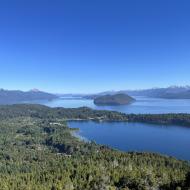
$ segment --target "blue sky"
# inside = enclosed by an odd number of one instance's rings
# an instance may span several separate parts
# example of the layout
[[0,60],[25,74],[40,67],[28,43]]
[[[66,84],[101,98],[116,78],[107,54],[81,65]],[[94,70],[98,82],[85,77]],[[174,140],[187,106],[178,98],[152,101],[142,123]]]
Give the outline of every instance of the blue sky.
[[156,87],[163,87],[171,85],[183,85],[190,84],[190,0],[93,0],[5,0],[0,1],[0,88],[28,90],[32,88],[38,88],[42,90],[53,92],[80,92],[85,93],[109,90],[134,89]]

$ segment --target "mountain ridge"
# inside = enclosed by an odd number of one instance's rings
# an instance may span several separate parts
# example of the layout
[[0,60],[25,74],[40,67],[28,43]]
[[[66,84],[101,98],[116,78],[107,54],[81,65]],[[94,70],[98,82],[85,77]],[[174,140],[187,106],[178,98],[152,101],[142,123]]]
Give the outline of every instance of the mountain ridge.
[[95,94],[92,94],[83,96],[84,98],[89,99],[94,99],[100,96],[105,95],[114,95],[120,93],[126,94],[130,96],[143,96],[153,98],[171,99],[190,99],[190,86],[186,85],[187,86],[170,86],[166,88],[153,88],[147,89],[133,90],[129,90],[111,91],[107,91]]
[[14,90],[10,90],[0,89],[0,104],[9,104],[20,103],[26,101],[44,100],[51,100],[59,97],[56,96],[56,95],[49,93],[38,90],[37,89],[28,91]]

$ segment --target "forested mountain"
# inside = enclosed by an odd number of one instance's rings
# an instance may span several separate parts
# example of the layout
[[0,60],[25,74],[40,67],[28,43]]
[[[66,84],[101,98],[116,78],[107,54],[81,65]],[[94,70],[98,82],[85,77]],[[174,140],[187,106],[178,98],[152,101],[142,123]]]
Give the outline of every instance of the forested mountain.
[[176,160],[175,158],[167,157],[149,153],[136,153],[134,152],[126,153],[110,149],[109,147],[98,145],[93,142],[82,142],[71,134],[78,129],[70,129],[67,125],[66,120],[71,119],[98,119],[134,121],[138,118],[154,122],[161,119],[170,122],[177,117],[182,120],[188,120],[189,115],[157,115],[153,117],[153,115],[126,115],[118,112],[102,111],[93,110],[88,108],[69,109],[59,108],[50,108],[39,105],[14,105],[10,106],[0,106],[0,182],[0,189],[5,190],[86,190],[169,190],[190,189],[190,166],[188,162]]
[[7,90],[1,89],[0,92],[0,104],[9,104],[18,103],[26,101],[43,100],[51,100],[57,98],[57,96],[52,94],[40,91],[35,89],[30,91],[25,92],[17,90]]

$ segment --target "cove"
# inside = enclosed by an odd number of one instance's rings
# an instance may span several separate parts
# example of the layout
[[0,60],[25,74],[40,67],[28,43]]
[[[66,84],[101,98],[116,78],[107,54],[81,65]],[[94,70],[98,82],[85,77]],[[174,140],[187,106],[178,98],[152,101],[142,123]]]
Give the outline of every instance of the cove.
[[190,128],[178,126],[171,126],[150,124],[140,123],[113,122],[104,122],[100,123],[91,121],[72,121],[68,123],[70,128],[77,128],[81,129],[77,132],[77,136],[79,136],[83,139],[88,139],[86,140],[94,141],[99,144],[106,145],[112,148],[117,149],[123,151],[151,152],[158,153],[164,155],[175,157],[179,159],[186,160],[190,160]]

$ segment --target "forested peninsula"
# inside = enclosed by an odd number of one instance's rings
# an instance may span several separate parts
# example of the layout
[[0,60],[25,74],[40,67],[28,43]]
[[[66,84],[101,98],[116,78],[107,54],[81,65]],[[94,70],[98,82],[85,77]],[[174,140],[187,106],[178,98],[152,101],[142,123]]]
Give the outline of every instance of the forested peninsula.
[[14,105],[10,106],[0,106],[0,181],[0,189],[7,190],[29,189],[34,190],[130,190],[169,190],[190,189],[190,166],[188,162],[178,160],[174,158],[163,156],[157,154],[132,152],[126,153],[112,149],[106,146],[99,145],[94,142],[84,142],[73,136],[72,134],[75,129],[70,129],[67,125],[67,120],[83,120],[106,121],[146,122],[173,124],[175,123],[189,126],[190,120],[190,115],[186,114],[148,115],[127,115],[122,113],[106,111],[99,111],[84,107],[76,109],[54,108],[38,105]]

